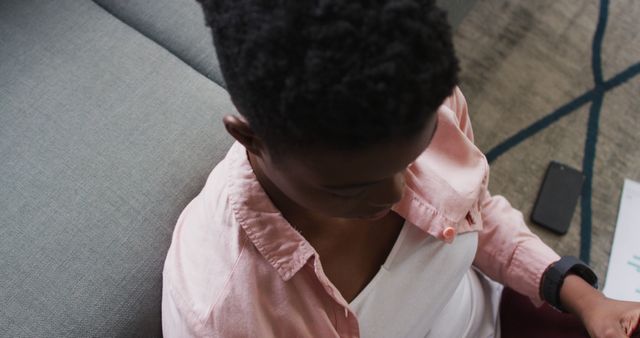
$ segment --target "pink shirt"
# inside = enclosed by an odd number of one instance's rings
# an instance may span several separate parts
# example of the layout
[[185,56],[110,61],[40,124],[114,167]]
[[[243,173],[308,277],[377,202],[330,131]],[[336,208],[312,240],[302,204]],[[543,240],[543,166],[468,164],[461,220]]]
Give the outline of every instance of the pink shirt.
[[[359,337],[358,320],[346,301],[323,272],[317,252],[282,216],[261,187],[248,161],[246,151],[241,144],[235,142],[226,156],[212,171],[202,191],[187,206],[178,219],[164,266],[162,312],[164,337]],[[473,135],[465,100],[457,87],[454,92],[438,109],[439,124],[431,144],[408,168],[405,179],[406,185],[403,198],[391,209],[427,234],[445,242],[454,242],[457,234],[472,231],[478,231],[478,247],[473,264],[490,277],[526,295],[540,305],[539,286],[542,272],[560,257],[527,228],[522,213],[514,209],[503,196],[491,196],[487,189],[489,169],[485,156],[473,143]]]

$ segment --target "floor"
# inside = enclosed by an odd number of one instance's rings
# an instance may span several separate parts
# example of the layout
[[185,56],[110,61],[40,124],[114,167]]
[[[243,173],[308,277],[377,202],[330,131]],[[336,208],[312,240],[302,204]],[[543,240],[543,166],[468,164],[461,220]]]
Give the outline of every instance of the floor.
[[[606,273],[623,182],[626,177],[640,182],[640,51],[640,1],[630,0],[605,1],[505,0],[480,0],[457,29],[454,40],[461,63],[461,88],[467,99],[478,145],[491,162],[490,191],[505,196],[517,208],[522,211],[532,230],[561,255],[574,255],[589,261],[603,282]],[[530,222],[529,217],[547,166],[553,159],[583,171],[587,179],[568,234],[559,236]]]

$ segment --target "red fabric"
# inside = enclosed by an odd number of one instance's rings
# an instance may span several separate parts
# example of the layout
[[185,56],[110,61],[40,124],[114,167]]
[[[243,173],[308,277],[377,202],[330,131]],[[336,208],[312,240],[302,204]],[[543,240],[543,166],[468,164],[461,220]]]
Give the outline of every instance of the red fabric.
[[509,288],[505,287],[503,291],[500,306],[501,336],[504,338],[518,337],[516,338],[589,338],[588,333],[577,316],[570,314],[562,313],[554,309],[549,305],[545,303],[540,308],[536,308],[528,298]]

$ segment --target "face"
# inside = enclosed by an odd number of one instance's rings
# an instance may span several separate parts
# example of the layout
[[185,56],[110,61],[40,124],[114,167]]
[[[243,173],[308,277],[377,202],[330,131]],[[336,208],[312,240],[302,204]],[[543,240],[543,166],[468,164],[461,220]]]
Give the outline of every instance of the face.
[[263,173],[287,200],[312,213],[328,217],[354,219],[378,219],[387,214],[390,208],[402,198],[404,187],[404,173],[408,166],[423,152],[430,142],[437,127],[437,113],[427,122],[424,129],[417,135],[408,139],[402,139],[356,151],[308,150],[305,154],[289,155],[274,162],[267,156],[263,156],[260,160]]

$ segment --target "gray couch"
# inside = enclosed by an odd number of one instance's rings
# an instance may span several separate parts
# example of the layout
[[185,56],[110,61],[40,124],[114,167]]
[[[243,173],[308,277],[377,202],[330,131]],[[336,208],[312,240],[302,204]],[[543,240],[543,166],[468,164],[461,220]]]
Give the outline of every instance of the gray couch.
[[[161,271],[174,224],[183,208],[199,192],[211,170],[226,152],[232,141],[222,127],[221,116],[235,111],[225,91],[209,32],[204,25],[202,13],[195,0],[95,0],[2,0],[0,4],[0,337],[161,337]],[[460,21],[473,1],[443,1],[454,24]]]

